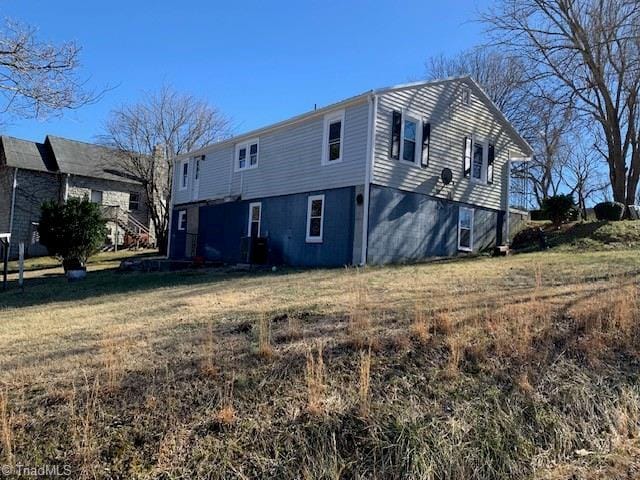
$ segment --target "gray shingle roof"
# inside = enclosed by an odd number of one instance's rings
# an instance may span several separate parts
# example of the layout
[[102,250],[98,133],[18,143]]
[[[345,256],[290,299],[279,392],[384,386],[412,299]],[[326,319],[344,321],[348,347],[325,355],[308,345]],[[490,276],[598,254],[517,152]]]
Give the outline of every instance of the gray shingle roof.
[[66,139],[49,135],[46,140],[52,151],[59,168],[60,172],[69,174],[117,181],[131,183],[139,183],[122,174],[117,152],[110,148],[88,143]]
[[58,168],[55,161],[50,151],[45,144],[23,140],[7,136],[1,136],[0,140],[4,154],[4,158],[7,166],[15,167],[45,172],[56,172]]

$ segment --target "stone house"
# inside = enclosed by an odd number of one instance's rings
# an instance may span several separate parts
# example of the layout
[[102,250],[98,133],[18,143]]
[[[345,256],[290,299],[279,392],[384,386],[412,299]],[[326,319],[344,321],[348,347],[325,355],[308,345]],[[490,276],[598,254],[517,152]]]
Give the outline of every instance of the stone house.
[[19,242],[24,242],[26,255],[31,257],[47,255],[46,248],[40,244],[37,230],[42,202],[51,200],[64,201],[73,197],[85,197],[103,206],[103,213],[107,219],[108,234],[105,242],[106,246],[153,245],[154,241],[145,193],[142,184],[122,173],[115,151],[105,147],[48,135],[43,143],[33,142],[0,135],[0,233],[12,233],[10,255],[11,259],[17,256]]

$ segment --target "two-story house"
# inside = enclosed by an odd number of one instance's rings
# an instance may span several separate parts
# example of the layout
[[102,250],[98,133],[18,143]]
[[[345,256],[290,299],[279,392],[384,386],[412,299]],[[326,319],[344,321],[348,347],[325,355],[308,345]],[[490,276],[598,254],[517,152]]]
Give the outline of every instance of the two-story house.
[[169,254],[173,258],[201,257],[226,262],[247,262],[248,245],[261,248],[261,260],[303,266],[332,266],[352,264],[410,262],[434,256],[449,256],[464,252],[477,252],[503,243],[506,238],[508,202],[509,161],[527,159],[533,151],[479,86],[468,76],[374,90],[272,125],[212,145],[176,158]]

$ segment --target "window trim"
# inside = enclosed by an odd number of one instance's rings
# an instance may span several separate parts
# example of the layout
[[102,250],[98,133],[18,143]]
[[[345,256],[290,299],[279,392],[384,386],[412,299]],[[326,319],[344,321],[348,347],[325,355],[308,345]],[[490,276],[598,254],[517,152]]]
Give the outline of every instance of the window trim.
[[[184,220],[186,215],[186,210],[181,210],[179,211],[178,212],[178,217],[177,230],[180,231],[185,231],[186,229],[186,221]],[[183,223],[184,221],[184,225],[183,227]]]
[[[321,163],[323,166],[336,164],[342,162],[344,157],[345,110],[343,109],[335,112],[327,113],[324,117],[323,142],[322,157]],[[341,122],[340,137],[340,156],[334,160],[329,160],[329,143],[330,125],[338,120]]]
[[[483,138],[473,134],[468,137],[471,138],[471,161],[470,168],[471,166],[469,177],[473,183],[485,185],[491,185],[488,181],[488,150],[491,143],[487,138]],[[475,145],[478,144],[483,146],[483,154],[481,172],[481,177],[479,178],[474,177],[473,173]]]
[[[308,197],[307,217],[306,228],[306,243],[323,243],[324,224],[325,204],[325,194],[320,195],[312,195]],[[320,236],[310,236],[311,215],[312,207],[312,202],[316,200],[322,200],[322,206],[320,218]]]
[[[260,150],[259,138],[253,138],[242,142],[235,145],[235,149],[234,158],[234,172],[241,172],[243,171],[257,168],[259,164]],[[250,147],[255,144],[257,147],[256,161],[255,165],[250,165]],[[246,148],[246,163],[244,167],[239,167],[239,153],[242,148]]]
[[[422,155],[422,128],[423,122],[422,117],[407,110],[402,110],[401,115],[400,147],[398,160],[404,164],[411,165],[421,168]],[[404,160],[405,122],[409,120],[416,124],[416,134],[414,156],[414,161]]]
[[[179,190],[182,191],[187,190],[188,186],[189,178],[189,159],[185,159],[180,162],[179,177]],[[185,164],[187,167],[187,171],[185,175],[184,168]]]
[[260,237],[261,231],[262,208],[262,202],[253,202],[249,204],[249,211],[247,231],[247,237],[251,237],[252,215],[253,208],[256,206],[259,207],[259,211],[258,228],[257,237]]
[[[475,213],[475,209],[470,207],[459,206],[458,217],[458,250],[461,251],[472,252],[474,245],[474,229]],[[470,237],[470,247],[462,246],[460,242],[461,242],[461,225],[462,211],[464,210],[469,211],[471,214]]]

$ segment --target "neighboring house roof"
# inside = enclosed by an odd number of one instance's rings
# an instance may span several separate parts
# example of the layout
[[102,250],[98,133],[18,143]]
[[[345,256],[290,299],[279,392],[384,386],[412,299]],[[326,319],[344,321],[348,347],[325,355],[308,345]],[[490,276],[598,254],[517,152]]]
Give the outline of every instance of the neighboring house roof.
[[44,172],[57,172],[58,169],[55,160],[48,149],[45,144],[27,141],[7,136],[0,136],[0,141],[4,155],[4,160],[7,166],[20,168]]
[[139,183],[122,172],[117,151],[110,148],[88,143],[71,140],[49,135],[46,138],[44,143],[33,142],[0,135],[0,141],[7,166],[36,171],[67,174],[135,184]]
[[533,149],[512,124],[507,119],[501,111],[479,84],[469,76],[461,76],[437,80],[422,81],[374,89],[359,94],[321,108],[316,109],[267,126],[225,139],[190,152],[178,156],[173,160],[177,160],[206,152],[211,148],[235,143],[244,140],[259,136],[263,134],[312,117],[361,101],[372,95],[377,95],[399,90],[411,88],[418,88],[426,86],[452,82],[465,82],[473,86],[474,88],[487,103],[507,129],[515,138],[525,152],[532,156]]
[[140,183],[128,177],[121,170],[120,161],[118,157],[118,152],[110,148],[93,144],[77,141],[49,135],[46,141],[50,146],[59,168],[59,172],[75,175],[131,183]]

